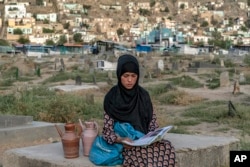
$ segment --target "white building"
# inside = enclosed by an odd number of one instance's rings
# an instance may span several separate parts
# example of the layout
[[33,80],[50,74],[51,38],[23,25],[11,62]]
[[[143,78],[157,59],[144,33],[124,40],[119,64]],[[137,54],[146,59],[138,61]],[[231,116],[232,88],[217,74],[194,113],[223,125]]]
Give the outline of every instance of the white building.
[[53,23],[57,22],[57,14],[55,13],[50,13],[46,14],[37,14],[36,19],[41,20],[45,20],[45,19],[51,22],[55,22]]
[[5,18],[22,18],[26,17],[26,8],[24,4],[12,4],[14,5],[10,4],[12,5],[5,5]]
[[108,71],[112,71],[116,70],[117,63],[116,62],[114,63],[108,61],[102,60],[97,60],[96,63],[96,68],[101,70]]

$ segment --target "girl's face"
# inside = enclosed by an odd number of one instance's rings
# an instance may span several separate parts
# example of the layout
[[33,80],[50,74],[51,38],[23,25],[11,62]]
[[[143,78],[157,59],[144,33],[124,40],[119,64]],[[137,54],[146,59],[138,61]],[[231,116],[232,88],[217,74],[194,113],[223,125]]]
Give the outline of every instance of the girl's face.
[[132,89],[136,83],[138,76],[136,73],[128,72],[124,73],[121,77],[121,84],[127,89]]

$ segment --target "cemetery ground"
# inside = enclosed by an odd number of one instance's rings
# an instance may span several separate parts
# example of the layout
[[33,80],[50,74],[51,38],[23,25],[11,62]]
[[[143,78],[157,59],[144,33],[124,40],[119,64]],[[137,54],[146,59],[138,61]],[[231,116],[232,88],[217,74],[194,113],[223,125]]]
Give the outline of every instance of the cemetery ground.
[[[250,150],[250,121],[250,70],[246,67],[241,67],[236,65],[232,67],[213,70],[208,70],[206,73],[200,74],[188,71],[189,64],[198,61],[209,63],[212,62],[205,57],[201,58],[180,57],[182,63],[178,69],[173,69],[172,63],[179,60],[175,58],[157,56],[137,57],[144,68],[142,86],[149,91],[160,126],[172,124],[175,127],[170,132],[175,133],[220,136],[233,136],[240,139],[241,150]],[[79,56],[58,57],[30,58],[20,55],[12,57],[3,55],[0,60],[1,79],[0,82],[0,114],[31,115],[36,121],[57,122],[76,122],[79,118],[83,120],[96,120],[101,127],[103,110],[102,104],[105,93],[116,83],[116,73],[97,70],[93,70],[95,60],[105,58],[100,56],[87,56],[83,57]],[[75,85],[75,80],[76,76],[81,76],[81,85],[96,85],[98,89],[94,88],[68,92],[58,89],[50,89],[55,86],[62,85]],[[41,144],[54,142],[59,139],[52,139],[36,141],[33,143],[18,143],[10,145],[8,143],[0,148],[0,158],[4,151],[8,149]],[[240,83],[240,91],[233,94],[234,85],[234,81],[239,79],[240,73],[244,73],[245,80]],[[155,68],[158,60],[163,60],[164,64],[163,72]],[[229,71],[228,79],[221,81],[221,73]],[[116,61],[116,57],[104,57],[109,61]],[[222,82],[227,82],[227,86],[220,86]],[[64,62],[63,67],[59,60],[63,58]]]

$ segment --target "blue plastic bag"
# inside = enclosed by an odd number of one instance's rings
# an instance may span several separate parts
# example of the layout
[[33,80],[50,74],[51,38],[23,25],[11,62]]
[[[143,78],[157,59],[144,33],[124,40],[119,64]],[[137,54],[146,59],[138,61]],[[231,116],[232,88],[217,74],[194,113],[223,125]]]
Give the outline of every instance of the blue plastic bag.
[[[120,165],[122,164],[124,159],[122,155],[123,145],[118,143],[110,144],[106,142],[101,135],[98,135],[92,145],[89,156],[89,160],[96,165],[109,166]],[[135,130],[130,124],[126,123],[122,123],[116,122],[114,126],[114,129],[115,133],[122,137],[128,137],[133,140],[135,140],[143,136],[144,136],[144,134],[140,132]]]
[[105,141],[102,136],[98,135],[95,140],[91,148],[89,156],[89,160],[96,165],[100,165],[109,166],[118,165],[123,163],[122,151],[123,147],[122,144],[110,144]]

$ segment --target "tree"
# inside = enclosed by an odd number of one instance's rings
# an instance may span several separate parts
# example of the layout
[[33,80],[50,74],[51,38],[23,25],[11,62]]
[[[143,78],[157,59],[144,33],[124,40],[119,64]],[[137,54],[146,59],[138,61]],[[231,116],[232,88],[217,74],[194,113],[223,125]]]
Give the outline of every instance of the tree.
[[150,7],[154,7],[156,3],[154,0],[151,0],[150,3]]
[[211,22],[210,23],[215,26],[219,23],[218,22],[213,15],[211,18]]
[[49,24],[49,20],[48,19],[44,19],[43,22],[43,24]]
[[58,45],[62,45],[67,42],[67,40],[66,35],[61,35],[59,38],[59,39],[57,43]]
[[182,3],[180,6],[180,9],[183,9],[181,10],[185,9],[185,4]]
[[54,33],[54,30],[49,29],[47,28],[43,28],[42,32],[43,30],[43,33]]
[[45,43],[47,45],[55,45],[55,42],[53,40],[49,39],[47,39]]
[[247,32],[248,31],[247,27],[243,26],[241,26],[240,29],[241,30],[244,32]]
[[9,42],[3,39],[0,39],[0,46],[9,46]]
[[140,8],[139,10],[139,14],[145,16],[150,16],[151,14],[151,12],[149,10]]
[[249,55],[245,55],[245,57],[243,61],[243,62],[249,66],[250,68],[250,55],[248,54]]
[[217,28],[216,30],[212,32],[212,35],[213,39],[218,40],[222,39],[222,35],[221,34],[218,30],[217,32]]
[[207,21],[203,21],[201,24],[201,27],[207,27],[209,25]]
[[20,37],[17,41],[22,44],[26,44],[31,42],[30,41],[29,39],[24,37],[25,36],[20,36]]
[[43,6],[44,3],[43,0],[36,0],[36,5],[41,6]]
[[68,22],[67,22],[63,24],[63,28],[66,29],[68,29],[70,27],[70,23]]
[[83,42],[82,38],[82,34],[81,33],[77,33],[73,35],[73,40],[77,43]]
[[169,13],[169,8],[166,6],[164,10],[164,12]]
[[15,29],[14,28],[13,34],[18,35],[22,35],[23,33],[23,31],[19,28]]
[[118,36],[123,35],[124,31],[124,29],[123,28],[119,28],[118,30],[117,28],[117,32]]

